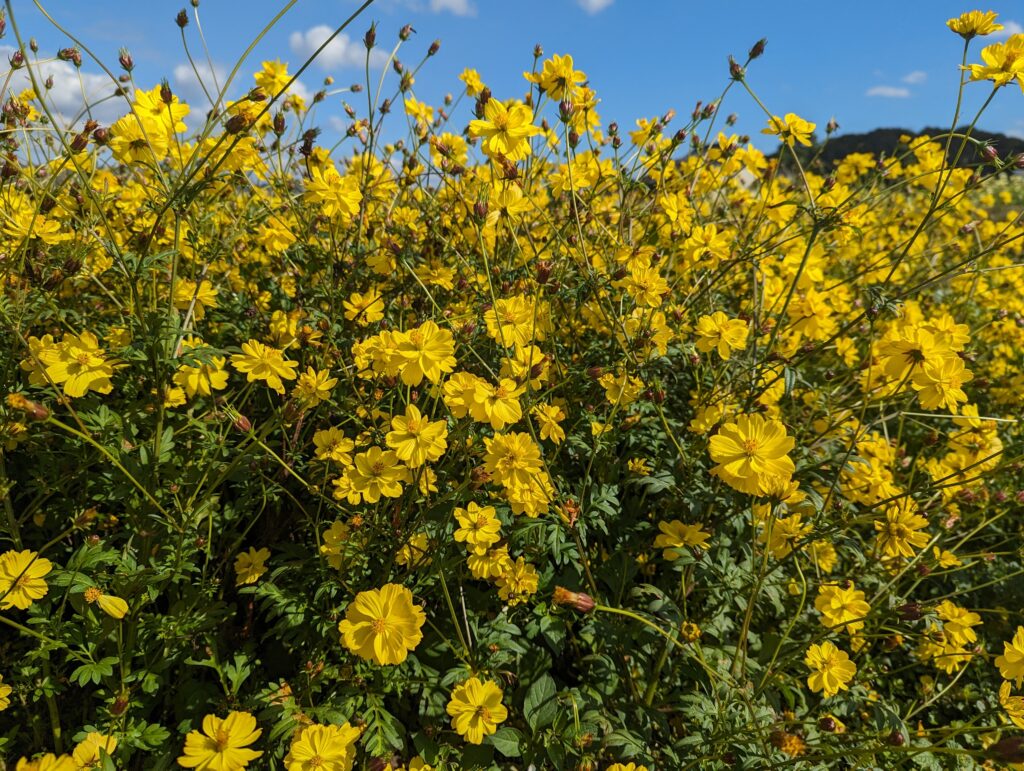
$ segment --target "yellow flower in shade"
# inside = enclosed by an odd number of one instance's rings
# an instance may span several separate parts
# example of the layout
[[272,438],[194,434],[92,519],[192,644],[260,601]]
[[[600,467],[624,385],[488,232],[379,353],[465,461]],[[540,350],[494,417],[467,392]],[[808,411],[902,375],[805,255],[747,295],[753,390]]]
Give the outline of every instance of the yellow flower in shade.
[[111,595],[106,594],[96,587],[91,587],[85,591],[83,596],[86,602],[91,604],[94,603],[98,605],[103,612],[112,617],[119,620],[123,618],[128,612],[128,604],[124,599]]
[[473,577],[479,580],[496,579],[512,565],[507,546],[502,546],[488,550],[474,550],[467,556],[467,564]]
[[354,463],[346,475],[354,492],[359,493],[366,502],[375,503],[380,500],[381,496],[393,498],[402,496],[402,482],[408,479],[409,471],[403,465],[394,451],[384,451],[377,447],[372,447],[367,451],[355,456]]
[[829,541],[819,540],[811,543],[809,552],[811,557],[815,564],[822,572],[827,573],[831,572],[835,565],[837,558],[837,553],[834,546]]
[[415,405],[409,404],[406,409],[404,416],[395,416],[391,421],[392,430],[386,436],[386,442],[398,458],[412,469],[437,460],[443,455],[447,447],[446,439],[448,432],[446,422],[442,420],[432,422],[425,418]]
[[939,567],[946,569],[959,566],[963,564],[956,556],[953,552],[936,547],[933,547],[933,554]]
[[659,522],[658,527],[661,532],[655,539],[654,544],[655,548],[663,548],[663,558],[667,560],[673,560],[677,559],[686,553],[680,549],[691,548],[708,549],[707,541],[711,534],[704,531],[700,524],[686,524],[678,520],[674,520],[670,522]]
[[999,668],[1001,676],[1006,680],[1014,680],[1016,687],[1020,688],[1024,680],[1024,626],[1018,626],[1011,642],[1004,642],[1004,653],[995,659],[995,665]]
[[545,403],[541,403],[532,407],[530,413],[538,423],[540,438],[544,440],[549,440],[556,444],[560,444],[565,438],[565,430],[559,425],[566,417],[565,413],[559,406]]
[[512,297],[499,299],[483,315],[489,337],[508,348],[515,346],[524,347],[530,346],[534,340],[544,340],[549,327],[549,311],[546,303],[539,303],[532,297],[524,295],[517,295]]
[[820,586],[815,602],[815,608],[822,616],[822,622],[827,628],[841,627],[852,634],[863,628],[864,624],[862,619],[870,612],[870,605],[865,599],[863,591],[857,590],[852,582],[846,581],[844,585],[832,584]]
[[424,564],[430,564],[430,546],[428,536],[424,533],[413,533],[397,552],[396,557],[397,563],[412,569]]
[[811,136],[817,125],[801,118],[793,113],[787,113],[784,118],[773,116],[769,119],[767,128],[763,129],[761,133],[778,137],[780,141],[791,147],[797,142],[807,146],[811,146]]
[[39,557],[36,552],[28,550],[19,552],[11,550],[0,555],[0,609],[9,609],[13,607],[22,610],[27,609],[33,602],[47,595],[48,587],[44,579],[53,567],[49,560]]
[[980,615],[958,606],[948,600],[944,600],[935,608],[939,617],[943,622],[943,631],[953,644],[964,646],[977,641],[977,636],[972,627],[982,624]]
[[383,318],[385,305],[380,293],[374,288],[365,293],[353,293],[347,300],[343,301],[344,317],[350,321],[354,321],[362,327],[379,321]]
[[75,771],[79,768],[76,764],[72,756],[64,754],[58,756],[52,753],[47,753],[30,761],[26,758],[19,759],[15,767],[15,771]]
[[946,24],[949,29],[967,40],[971,39],[976,36],[985,36],[995,32],[1003,30],[1003,25],[996,22],[997,14],[992,11],[983,12],[975,10],[962,13],[959,17],[949,19]]
[[712,473],[738,491],[755,495],[767,492],[774,480],[788,480],[796,468],[787,454],[794,446],[794,438],[787,436],[785,426],[779,421],[756,414],[738,416],[735,422],[723,425],[717,434],[710,439],[710,456],[719,464],[712,469]]
[[218,292],[209,281],[204,279],[198,282],[182,278],[175,286],[173,300],[175,308],[187,311],[191,306],[193,318],[197,321],[201,321],[205,316],[206,309],[216,307]]
[[329,565],[335,569],[340,569],[344,558],[342,553],[349,535],[350,527],[341,521],[335,521],[322,535],[322,543],[320,547],[320,553],[326,557]]
[[6,710],[10,705],[10,695],[13,689],[8,685],[3,682],[3,676],[0,674],[0,711]]
[[64,393],[71,397],[82,397],[90,390],[103,394],[111,393],[112,387],[111,378],[114,372],[114,366],[108,361],[99,346],[97,336],[85,330],[80,335],[66,334],[60,344],[42,349],[38,355],[45,368],[46,374],[54,383],[63,384]]
[[400,664],[406,660],[409,651],[414,650],[422,639],[421,629],[426,619],[422,607],[413,603],[412,593],[405,587],[395,584],[387,584],[381,588],[360,592],[346,610],[346,617],[338,627],[345,645],[348,649],[362,658],[383,665]]
[[497,517],[495,508],[491,506],[480,507],[476,502],[470,502],[466,508],[454,508],[454,514],[460,526],[454,533],[455,541],[465,543],[470,550],[484,552],[500,540],[500,532],[501,522]]
[[333,427],[316,431],[313,438],[316,458],[322,461],[332,461],[341,465],[349,465],[352,461],[352,452],[355,446],[354,440],[348,439],[339,428]]
[[296,378],[295,369],[299,363],[285,359],[281,350],[264,344],[253,338],[241,345],[242,353],[232,355],[231,362],[238,371],[247,374],[247,382],[265,381],[269,387],[281,394],[285,392],[282,380],[292,380]]
[[698,351],[705,353],[715,350],[723,360],[729,360],[733,351],[738,351],[745,348],[749,332],[749,324],[741,319],[730,319],[723,311],[717,311],[710,315],[703,316],[698,319],[696,330],[698,338],[695,344]]
[[999,691],[999,701],[1011,722],[1018,728],[1024,729],[1024,696],[1011,696],[1011,684],[1008,682],[1003,682]]
[[620,763],[614,763],[607,767],[606,771],[647,771],[647,767],[642,765],[637,765],[631,762],[626,764]]
[[424,377],[432,383],[436,384],[440,382],[442,374],[453,371],[456,361],[454,354],[454,341],[450,332],[439,328],[433,321],[426,321],[417,328],[406,332],[393,332],[399,358],[404,364],[400,373],[403,383],[412,386],[418,385]]
[[801,514],[794,514],[783,518],[769,517],[765,528],[759,536],[758,541],[765,544],[769,555],[776,559],[782,559],[789,555],[806,537],[813,529],[812,524],[803,524]]
[[471,677],[455,688],[447,705],[447,712],[452,718],[451,725],[464,739],[472,744],[481,744],[485,736],[495,733],[498,725],[506,720],[508,715],[507,709],[502,705],[502,691],[496,683],[490,680],[482,681],[475,677]]
[[357,754],[355,744],[362,731],[346,722],[341,725],[307,725],[293,739],[288,752],[284,759],[284,764],[286,771],[351,771]]
[[270,557],[270,551],[266,548],[257,549],[250,547],[248,551],[239,553],[236,558],[234,565],[236,573],[236,586],[256,583],[267,570],[264,563]]
[[812,644],[806,654],[805,663],[811,671],[807,681],[812,693],[822,691],[825,697],[830,697],[842,690],[847,690],[849,681],[854,677],[857,669],[847,653],[836,647],[833,643],[826,641],[820,644]]
[[524,104],[517,102],[508,107],[496,98],[490,98],[485,105],[483,119],[473,119],[469,125],[469,136],[483,138],[482,149],[489,157],[503,156],[513,162],[524,158],[531,153],[529,138],[542,133],[542,129],[532,124],[533,116],[532,110]]
[[299,375],[297,382],[293,389],[292,394],[303,406],[310,408],[315,407],[330,399],[332,390],[337,384],[337,378],[332,378],[328,370],[316,370],[311,367],[307,367],[307,371]]
[[929,540],[928,534],[920,530],[928,525],[928,521],[914,511],[914,505],[905,501],[900,504],[889,506],[886,511],[885,520],[875,520],[874,525],[879,545],[887,557],[913,557],[916,549],[923,547]]
[[202,731],[194,730],[187,734],[182,755],[178,759],[179,765],[189,768],[241,771],[252,761],[261,756],[262,752],[249,749],[250,745],[258,739],[262,732],[257,726],[255,718],[250,713],[233,711],[223,719],[207,714],[203,720]]
[[118,745],[116,737],[102,734],[97,732],[89,732],[82,741],[77,744],[72,753],[74,765],[76,769],[89,769],[101,767],[103,759],[112,755]]
[[512,605],[520,604],[537,591],[539,578],[535,568],[521,557],[515,561],[505,564],[496,581],[499,591],[500,598]]

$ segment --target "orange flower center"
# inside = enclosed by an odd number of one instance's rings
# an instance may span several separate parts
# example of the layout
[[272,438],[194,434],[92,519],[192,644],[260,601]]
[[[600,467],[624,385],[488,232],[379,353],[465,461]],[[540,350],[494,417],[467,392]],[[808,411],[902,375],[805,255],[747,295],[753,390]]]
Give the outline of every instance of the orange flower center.
[[373,630],[375,634],[379,635],[384,634],[387,629],[387,619],[381,617],[374,620],[371,625]]
[[219,728],[216,732],[216,734],[214,738],[218,752],[222,752],[229,747],[230,735],[224,728]]
[[752,439],[746,439],[743,444],[744,453],[749,457],[753,457],[757,452],[758,448],[758,444],[756,440]]

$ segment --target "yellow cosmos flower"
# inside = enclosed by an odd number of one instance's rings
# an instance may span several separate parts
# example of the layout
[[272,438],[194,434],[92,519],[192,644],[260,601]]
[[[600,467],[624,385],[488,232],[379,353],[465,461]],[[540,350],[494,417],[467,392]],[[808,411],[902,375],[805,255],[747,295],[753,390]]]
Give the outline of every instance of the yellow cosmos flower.
[[786,428],[781,422],[758,414],[737,416],[735,423],[726,423],[710,441],[710,455],[718,464],[711,472],[738,491],[755,495],[766,493],[774,480],[788,480],[796,468],[787,454],[795,444],[794,439],[786,435]]
[[209,281],[205,279],[197,282],[183,278],[176,283],[173,295],[173,301],[175,308],[186,311],[191,307],[193,318],[197,321],[204,320],[206,309],[216,307],[218,292]]
[[339,379],[330,377],[330,372],[326,370],[318,370],[308,366],[306,372],[299,375],[296,384],[291,394],[305,407],[312,408],[330,399],[333,388],[337,385]]
[[346,617],[338,627],[345,645],[348,649],[362,658],[383,665],[396,665],[405,661],[409,651],[414,650],[422,639],[421,629],[426,619],[422,607],[413,603],[412,593],[405,587],[395,584],[387,584],[381,588],[360,592],[346,610]]
[[428,421],[415,405],[409,404],[406,409],[404,416],[395,416],[392,420],[392,430],[386,436],[386,442],[398,458],[412,469],[437,460],[443,455],[447,447],[446,439],[448,432],[445,421]]
[[104,758],[110,757],[119,745],[116,737],[102,734],[97,732],[89,732],[82,741],[77,744],[73,751],[72,756],[75,769],[90,769],[100,767]]
[[698,351],[705,353],[716,350],[721,358],[726,361],[730,360],[732,351],[739,351],[746,347],[749,330],[748,322],[738,319],[730,319],[723,311],[717,311],[713,314],[703,316],[698,319],[696,332],[698,336],[695,345]]
[[985,36],[1004,29],[1003,25],[996,22],[997,14],[992,11],[983,12],[978,9],[962,13],[959,17],[949,19],[946,24],[949,29],[967,40],[971,39],[976,36]]
[[330,218],[335,218],[344,223],[351,222],[359,210],[363,195],[359,187],[358,178],[353,174],[340,175],[333,164],[322,169],[314,166],[310,171],[310,178],[306,182],[303,201],[319,204],[324,215]]
[[111,393],[112,387],[111,378],[114,372],[114,367],[106,358],[99,346],[97,336],[85,330],[79,335],[67,334],[60,343],[43,349],[37,354],[45,368],[46,374],[54,383],[63,384],[64,393],[71,397],[82,397],[90,390],[103,394]]
[[10,695],[13,689],[8,685],[3,682],[3,676],[0,674],[0,711],[6,710],[10,705]]
[[507,709],[502,705],[502,691],[496,683],[490,680],[482,681],[475,677],[471,677],[453,690],[450,700],[446,707],[447,713],[452,717],[451,726],[465,739],[472,744],[481,744],[485,736],[495,733],[498,725],[506,720],[508,715]]
[[236,586],[239,586],[256,583],[267,569],[264,563],[270,557],[270,551],[266,548],[257,548],[250,547],[248,551],[239,553],[236,558],[234,565],[236,573]]
[[301,729],[293,739],[288,752],[284,759],[284,764],[287,771],[351,771],[356,757],[356,743],[362,731],[346,722],[341,725],[309,725]]
[[104,613],[116,619],[122,619],[127,613],[129,608],[127,602],[122,598],[106,594],[96,587],[91,587],[84,592],[83,597],[88,604],[96,603]]
[[1019,689],[1024,681],[1024,626],[1018,626],[1012,640],[1004,643],[1004,653],[995,659],[995,664],[999,669],[1001,676],[1006,680],[1013,680]]
[[807,681],[812,692],[823,691],[825,698],[830,697],[842,690],[847,690],[849,681],[854,677],[857,669],[847,653],[836,647],[833,643],[827,641],[820,644],[812,644],[806,654],[805,663],[811,671]]
[[377,447],[372,447],[367,451],[355,456],[354,463],[346,475],[354,491],[360,494],[367,503],[375,503],[380,500],[381,496],[393,498],[398,497],[402,494],[402,482],[408,480],[409,472],[393,450],[384,451]]
[[914,557],[915,551],[928,543],[930,535],[920,530],[928,525],[928,520],[916,513],[912,504],[904,503],[898,505],[888,506],[884,521],[877,519],[874,523],[879,546],[887,557]]
[[194,730],[187,734],[182,756],[178,758],[178,764],[186,768],[234,770],[239,771],[264,753],[249,749],[250,745],[258,739],[262,732],[257,726],[255,718],[247,712],[232,711],[223,719],[207,714],[203,720],[202,731]]
[[469,125],[470,136],[483,138],[482,149],[490,157],[503,156],[510,161],[523,160],[531,151],[529,138],[543,132],[540,128],[532,124],[533,116],[532,110],[524,104],[516,102],[508,107],[496,98],[490,98],[485,105],[483,119],[473,119]]
[[27,609],[33,602],[47,595],[48,587],[44,579],[53,567],[49,560],[39,557],[36,552],[28,550],[18,552],[12,550],[0,555],[0,609],[16,608],[22,610]]
[[500,540],[500,532],[501,522],[497,517],[495,508],[491,506],[480,507],[476,502],[470,502],[466,508],[454,508],[454,514],[460,526],[454,533],[455,540],[466,544],[467,548],[479,552],[484,552]]
[[761,133],[776,136],[784,143],[791,147],[798,142],[803,145],[811,146],[811,136],[817,125],[801,118],[793,113],[787,113],[784,118],[773,116],[769,119],[767,128],[763,129]]
[[296,378],[295,369],[299,363],[285,359],[281,350],[266,345],[255,339],[251,339],[241,345],[242,353],[232,355],[231,363],[240,372],[246,374],[248,382],[265,381],[269,387],[283,395],[285,390],[282,380],[292,380]]
[[667,560],[674,560],[686,554],[680,549],[689,548],[708,549],[707,541],[711,534],[703,530],[700,524],[686,524],[678,520],[674,520],[670,522],[659,522],[658,527],[661,532],[655,539],[654,544],[655,548],[663,548],[663,558]]
[[822,614],[822,623],[828,628],[841,627],[852,634],[863,628],[864,624],[862,619],[870,612],[870,606],[865,599],[864,592],[856,589],[852,582],[847,581],[843,584],[822,585],[815,600],[815,609]]
[[426,321],[417,328],[406,332],[394,332],[397,357],[402,364],[400,373],[403,383],[410,386],[418,385],[424,377],[433,384],[440,383],[442,373],[453,371],[456,361],[454,354],[454,341],[450,332],[439,328],[433,321]]

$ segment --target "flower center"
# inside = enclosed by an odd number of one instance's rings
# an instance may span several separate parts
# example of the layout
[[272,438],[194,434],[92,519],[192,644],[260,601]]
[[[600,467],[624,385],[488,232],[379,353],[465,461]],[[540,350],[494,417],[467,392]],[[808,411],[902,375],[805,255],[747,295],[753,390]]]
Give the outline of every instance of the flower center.
[[758,444],[756,440],[752,439],[746,439],[743,444],[744,453],[749,457],[753,457],[757,452],[758,448]]
[[216,732],[215,741],[218,752],[222,752],[229,747],[230,735],[224,728],[219,728]]
[[373,630],[375,634],[380,635],[385,633],[387,629],[387,619],[381,617],[374,620],[371,625]]

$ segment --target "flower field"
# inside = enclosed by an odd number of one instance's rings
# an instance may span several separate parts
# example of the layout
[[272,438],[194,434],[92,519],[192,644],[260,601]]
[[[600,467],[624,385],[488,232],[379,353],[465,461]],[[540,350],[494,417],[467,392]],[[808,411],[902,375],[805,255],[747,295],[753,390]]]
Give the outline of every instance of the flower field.
[[[440,46],[372,25],[359,45],[388,59],[382,76],[303,98],[292,86],[308,63],[247,65],[205,105],[187,104],[166,83],[136,83],[129,51],[110,67],[123,117],[107,124],[54,110],[35,46],[8,5],[4,35],[15,47],[4,82],[0,169],[0,769],[76,769],[565,769],[630,771],[793,768],[1024,768],[1024,753],[1024,212],[1016,158],[971,137],[991,99],[1023,99],[1024,34],[983,40],[1002,29],[994,14],[974,11],[949,21],[949,62],[962,64],[951,91],[949,132],[905,138],[882,157],[856,153],[826,167],[816,153],[835,131],[758,99],[756,71],[764,40],[723,69],[720,99],[622,126],[601,121],[598,88],[568,53],[527,52],[521,91],[496,94],[469,68],[441,105],[418,100],[415,86]],[[762,111],[767,153],[732,132],[731,101]],[[345,125],[335,138],[317,128],[329,96]],[[991,91],[979,114],[962,114],[960,96]],[[176,19],[184,36],[198,24],[196,3]],[[89,52],[75,45],[57,57],[78,67]]]

